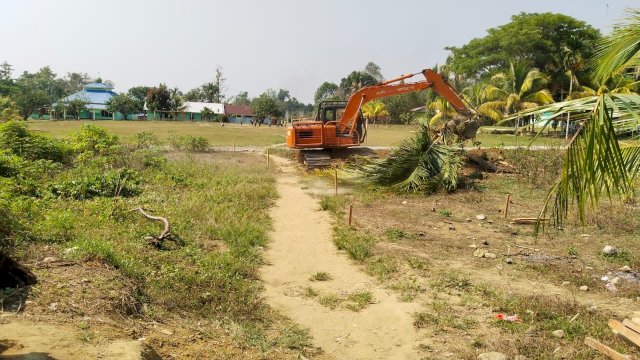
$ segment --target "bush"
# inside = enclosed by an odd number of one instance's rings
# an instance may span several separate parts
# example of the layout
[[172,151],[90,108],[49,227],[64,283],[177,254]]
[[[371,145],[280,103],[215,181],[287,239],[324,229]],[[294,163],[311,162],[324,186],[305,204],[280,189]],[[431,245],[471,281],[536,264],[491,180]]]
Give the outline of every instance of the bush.
[[172,134],[170,138],[170,143],[172,147],[176,150],[182,150],[190,152],[206,152],[209,146],[209,142],[206,138],[199,136],[186,135],[184,136],[177,136]]
[[144,131],[136,134],[136,145],[138,149],[148,149],[152,147],[160,144],[160,141],[157,135],[148,131]]
[[119,143],[117,136],[113,135],[110,135],[106,129],[90,124],[84,124],[79,131],[72,135],[72,146],[73,150],[79,153],[104,154],[111,152]]
[[137,195],[141,193],[139,176],[137,172],[127,169],[112,169],[104,171],[98,168],[84,169],[78,175],[75,171],[70,174],[70,178],[65,179],[57,183],[50,185],[50,192],[57,196],[79,200],[97,197],[128,197]]
[[31,133],[23,123],[12,121],[0,125],[0,149],[29,160],[36,160],[41,159],[64,163],[70,160],[71,150],[67,144],[61,140],[53,139]]

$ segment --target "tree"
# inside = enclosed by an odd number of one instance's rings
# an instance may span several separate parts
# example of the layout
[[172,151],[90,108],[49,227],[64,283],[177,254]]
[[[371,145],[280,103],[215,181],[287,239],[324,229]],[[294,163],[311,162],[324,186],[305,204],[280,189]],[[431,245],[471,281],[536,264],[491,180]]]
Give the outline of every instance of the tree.
[[204,93],[201,88],[195,88],[188,91],[188,92],[184,94],[184,100],[192,102],[201,102],[205,101]]
[[8,96],[12,93],[15,92],[16,88],[15,83],[12,77],[13,70],[10,64],[5,61],[0,66],[0,96]]
[[250,105],[251,103],[250,98],[249,100],[248,92],[244,91],[242,92],[241,92],[233,98],[232,104],[237,105]]
[[538,107],[539,105],[551,103],[553,100],[551,93],[545,88],[549,82],[549,78],[537,69],[532,69],[528,70],[527,64],[514,64],[512,61],[509,72],[496,74],[491,79],[491,83],[486,85],[483,89],[483,97],[486,101],[478,107],[478,111],[482,114],[496,121],[500,121],[505,117],[523,110]]
[[181,91],[177,88],[173,88],[175,89],[170,90],[170,101],[169,108],[175,121],[179,112],[183,112],[186,108],[186,104],[184,104],[184,100]]
[[419,91],[396,95],[384,98],[382,100],[389,112],[390,122],[395,123],[400,122],[402,115],[408,113],[413,109],[425,105],[425,91]]
[[614,32],[609,36],[605,38],[598,44],[594,64],[594,80],[604,83],[614,75],[622,73],[629,70],[637,73],[640,55],[640,9],[628,9],[626,14],[625,23],[619,24],[614,28]]
[[429,127],[436,130],[442,128],[450,120],[454,118],[457,114],[457,112],[449,102],[441,97],[437,97],[435,101],[431,102],[428,106],[429,109],[436,113],[432,116],[429,122]]
[[87,108],[88,101],[85,100],[80,98],[77,98],[72,100],[67,103],[67,112],[73,116],[79,121],[80,117],[81,111],[88,109]]
[[201,86],[201,97],[202,101],[210,103],[217,103],[220,101],[218,101],[220,97],[219,92],[219,88],[216,84],[209,82],[210,83],[206,83]]
[[216,95],[214,99],[216,103],[220,103],[224,101],[226,96],[225,94],[226,92],[226,85],[225,87],[226,78],[223,77],[222,67],[218,66],[216,69],[215,84],[217,90]]
[[384,118],[389,118],[389,112],[386,108],[385,104],[382,101],[376,100],[365,103],[362,107],[362,113],[365,118],[373,120],[374,125],[377,120]]
[[106,106],[107,111],[114,113],[118,112],[122,114],[125,120],[129,120],[127,118],[128,114],[135,113],[138,108],[136,99],[126,94],[118,94],[107,101]]
[[563,68],[560,61],[563,48],[567,46],[578,51],[580,56],[584,59],[589,59],[592,55],[592,50],[600,36],[600,32],[584,22],[563,14],[541,13],[522,13],[513,16],[508,24],[489,29],[485,37],[474,39],[460,47],[447,47],[453,53],[448,62],[454,72],[473,78],[490,76],[495,73],[508,71],[510,62],[527,63],[531,66],[545,72],[552,73]]
[[171,95],[166,85],[165,84],[161,84],[157,87],[150,88],[147,94],[146,99],[146,103],[149,110],[153,112],[158,111],[169,111],[171,107]]
[[129,89],[127,93],[130,97],[134,99],[136,103],[135,113],[140,113],[144,111],[144,106],[145,100],[150,89],[150,87],[146,86],[137,86]]
[[339,87],[334,83],[329,82],[325,82],[319,86],[314,95],[314,103],[317,104],[323,101],[330,100],[334,99],[337,91]]
[[50,103],[50,99],[48,95],[45,91],[29,85],[29,83],[23,81],[19,83],[19,87],[14,97],[15,102],[23,119],[26,120],[38,109],[47,105]]
[[66,94],[71,94],[82,90],[84,85],[91,81],[91,77],[86,73],[77,73],[67,73],[67,76],[63,80],[64,86],[64,90]]
[[279,89],[279,90],[276,96],[276,99],[281,102],[285,102],[290,99],[291,99],[291,96],[289,90],[285,89]]
[[259,125],[269,116],[273,122],[274,117],[281,116],[281,114],[276,97],[276,93],[272,90],[268,90],[256,98],[252,101],[251,106],[252,112],[256,118],[255,124]]
[[212,110],[205,106],[202,110],[202,114],[201,112],[202,118],[203,120],[210,121],[214,113]]
[[380,66],[379,66],[373,62],[370,62],[365,66],[364,71],[365,72],[373,77],[376,81],[381,82],[384,78],[384,76],[382,75]]
[[347,99],[352,94],[356,91],[364,87],[376,84],[378,81],[371,75],[366,72],[362,71],[352,71],[346,78],[342,78],[337,92],[338,96],[343,99]]

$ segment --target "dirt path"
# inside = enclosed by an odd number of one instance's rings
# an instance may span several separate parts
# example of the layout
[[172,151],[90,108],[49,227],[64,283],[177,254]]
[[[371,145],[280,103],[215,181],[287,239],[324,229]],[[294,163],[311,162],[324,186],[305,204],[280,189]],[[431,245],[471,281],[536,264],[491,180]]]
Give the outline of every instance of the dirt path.
[[[347,256],[338,252],[332,241],[332,231],[329,215],[325,212],[320,211],[317,201],[301,189],[294,168],[285,159],[275,158],[275,162],[281,165],[283,173],[279,176],[277,186],[280,197],[273,211],[274,228],[266,256],[269,265],[264,267],[263,274],[268,302],[274,307],[282,310],[301,325],[309,329],[315,345],[321,347],[325,353],[339,359],[409,359],[418,358],[416,348],[418,337],[413,326],[412,312],[419,310],[417,305],[399,302],[395,296],[375,283],[373,279],[359,270]],[[302,291],[311,285],[322,293],[348,294],[356,290],[367,290],[373,293],[374,303],[358,313],[343,309],[332,310],[319,304],[316,299],[305,297]],[[333,279],[325,282],[310,282],[309,277],[318,270],[328,272]]]

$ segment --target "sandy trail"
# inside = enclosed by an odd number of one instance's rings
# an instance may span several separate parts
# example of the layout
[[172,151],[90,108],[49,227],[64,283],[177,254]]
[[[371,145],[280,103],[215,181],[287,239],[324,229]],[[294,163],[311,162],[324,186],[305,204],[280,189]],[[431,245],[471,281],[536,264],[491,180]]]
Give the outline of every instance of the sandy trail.
[[[419,359],[416,349],[418,338],[413,326],[412,313],[420,309],[417,305],[398,301],[394,295],[382,288],[369,276],[361,272],[347,256],[338,252],[332,241],[332,230],[329,215],[325,212],[320,211],[317,201],[300,187],[295,170],[287,160],[273,157],[274,161],[281,166],[283,173],[278,177],[277,188],[280,196],[272,212],[274,228],[266,254],[268,265],[264,267],[262,276],[266,287],[266,295],[270,304],[288,315],[299,324],[309,329],[315,345],[320,347],[328,354],[337,359]],[[343,309],[332,310],[319,304],[316,299],[305,298],[302,291],[311,285],[322,293],[348,294],[356,290],[368,290],[373,293],[374,303],[358,313]],[[327,271],[333,279],[325,282],[311,282],[308,277],[317,271]]]

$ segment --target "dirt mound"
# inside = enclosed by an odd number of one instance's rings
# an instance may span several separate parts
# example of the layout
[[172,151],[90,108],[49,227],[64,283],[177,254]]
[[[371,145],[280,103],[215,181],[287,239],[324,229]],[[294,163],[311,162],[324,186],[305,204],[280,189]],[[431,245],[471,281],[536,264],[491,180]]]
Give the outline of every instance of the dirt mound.
[[21,287],[36,284],[37,280],[36,276],[26,268],[12,259],[7,255],[0,251],[0,288],[10,288]]

